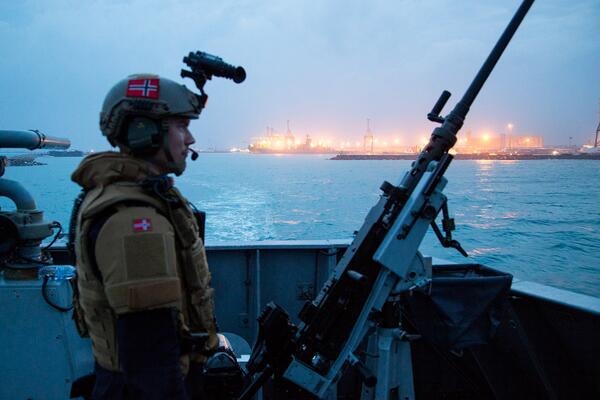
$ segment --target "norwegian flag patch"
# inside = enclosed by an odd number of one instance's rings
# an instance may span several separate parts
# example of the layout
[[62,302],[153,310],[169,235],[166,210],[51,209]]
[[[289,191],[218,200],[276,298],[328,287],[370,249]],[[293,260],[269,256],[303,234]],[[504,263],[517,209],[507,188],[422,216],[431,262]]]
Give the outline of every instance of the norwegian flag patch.
[[159,95],[159,79],[130,79],[128,83],[126,95],[128,97],[138,97],[145,98],[158,99]]
[[151,219],[149,218],[144,218],[140,219],[134,219],[133,222],[133,228],[134,232],[147,232],[152,230],[152,226]]

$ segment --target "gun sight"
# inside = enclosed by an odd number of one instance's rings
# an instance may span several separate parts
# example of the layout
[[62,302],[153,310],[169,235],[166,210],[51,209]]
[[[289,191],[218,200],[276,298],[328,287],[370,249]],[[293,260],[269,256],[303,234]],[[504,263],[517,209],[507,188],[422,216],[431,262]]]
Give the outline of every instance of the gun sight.
[[190,52],[188,56],[184,57],[183,61],[192,71],[188,71],[182,70],[181,77],[192,77],[196,74],[203,74],[205,79],[210,80],[213,75],[230,79],[239,84],[244,81],[246,77],[246,73],[243,67],[239,66],[234,66],[223,61],[222,58],[200,51]]

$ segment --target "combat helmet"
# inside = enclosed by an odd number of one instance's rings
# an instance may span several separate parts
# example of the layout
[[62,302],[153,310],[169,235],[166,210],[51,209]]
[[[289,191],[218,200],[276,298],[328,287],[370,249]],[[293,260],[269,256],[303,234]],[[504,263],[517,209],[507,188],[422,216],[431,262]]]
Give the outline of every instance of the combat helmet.
[[182,117],[192,119],[197,119],[206,102],[206,94],[199,95],[191,91],[183,85],[157,75],[147,74],[135,74],[122,80],[112,87],[106,96],[100,114],[100,128],[103,134],[113,146],[120,146],[135,155],[151,155],[166,144],[168,126],[166,122],[167,117]]

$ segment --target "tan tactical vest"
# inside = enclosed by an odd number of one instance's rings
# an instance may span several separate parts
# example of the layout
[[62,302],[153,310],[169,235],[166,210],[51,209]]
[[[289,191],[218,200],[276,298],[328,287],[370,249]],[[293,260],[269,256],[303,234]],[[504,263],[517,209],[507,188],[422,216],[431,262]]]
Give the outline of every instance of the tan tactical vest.
[[[116,324],[117,314],[140,311],[161,307],[174,307],[179,310],[182,334],[200,332],[210,334],[205,351],[215,348],[218,342],[214,320],[213,290],[210,286],[210,276],[204,246],[199,236],[199,229],[192,211],[180,192],[174,188],[169,189],[167,194],[179,200],[176,207],[136,183],[136,178],[129,181],[118,181],[98,186],[88,192],[81,205],[78,216],[75,245],[78,276],[78,290],[75,303],[75,319],[80,321],[80,332],[87,330],[92,341],[94,355],[97,362],[106,369],[116,371],[120,370],[116,342]],[[128,279],[124,288],[117,285],[108,290],[94,271],[94,261],[89,259],[90,252],[87,241],[89,229],[99,215],[109,209],[122,210],[126,215],[131,202],[150,206],[156,213],[155,220],[167,221],[174,228],[176,269],[170,277],[162,277],[149,285],[147,278],[139,291],[134,279]],[[182,370],[186,374],[190,359],[197,361],[204,361],[203,354],[183,355],[181,361]],[[142,254],[155,250],[151,248],[144,248],[144,242],[138,242],[134,251]],[[135,167],[135,161],[125,159],[125,166],[131,161]],[[117,160],[123,160],[123,156],[117,155]],[[140,277],[149,272],[140,271]],[[115,309],[114,304],[120,305]]]

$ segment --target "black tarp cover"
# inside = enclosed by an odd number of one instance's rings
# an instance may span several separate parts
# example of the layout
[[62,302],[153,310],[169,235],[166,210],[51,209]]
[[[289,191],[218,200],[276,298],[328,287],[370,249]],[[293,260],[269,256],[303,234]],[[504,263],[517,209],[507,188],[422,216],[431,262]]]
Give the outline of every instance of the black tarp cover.
[[478,264],[439,265],[433,268],[433,276],[430,294],[415,293],[408,298],[408,318],[415,326],[418,332],[427,340],[440,347],[453,350],[459,350],[473,345],[486,344],[494,334],[503,316],[508,303],[508,295],[512,280],[512,275],[494,270]]

